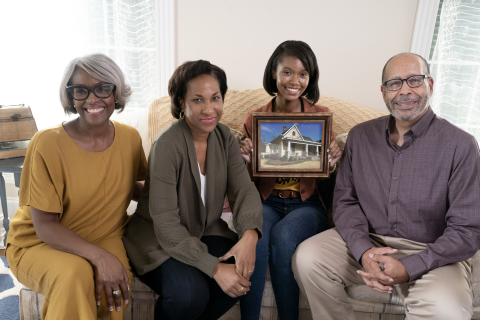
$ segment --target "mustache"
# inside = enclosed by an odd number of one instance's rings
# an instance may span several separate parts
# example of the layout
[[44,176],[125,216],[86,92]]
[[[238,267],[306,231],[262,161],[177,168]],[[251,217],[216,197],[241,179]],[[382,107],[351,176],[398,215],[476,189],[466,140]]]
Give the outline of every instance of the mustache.
[[392,103],[404,103],[419,102],[421,99],[421,97],[411,98],[405,97],[407,98],[401,98],[393,100]]

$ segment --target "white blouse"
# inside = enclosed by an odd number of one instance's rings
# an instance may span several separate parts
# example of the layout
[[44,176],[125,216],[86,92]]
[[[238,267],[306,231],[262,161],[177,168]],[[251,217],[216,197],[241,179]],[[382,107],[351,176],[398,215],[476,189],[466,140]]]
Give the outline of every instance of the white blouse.
[[201,197],[204,204],[205,207],[205,201],[206,183],[206,176],[201,173],[201,169],[199,164],[197,161],[200,176],[201,184]]

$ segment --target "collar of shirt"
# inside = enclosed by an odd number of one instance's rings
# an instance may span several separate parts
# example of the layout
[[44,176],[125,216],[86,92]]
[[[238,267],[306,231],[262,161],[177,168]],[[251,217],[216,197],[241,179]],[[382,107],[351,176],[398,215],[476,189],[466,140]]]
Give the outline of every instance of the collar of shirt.
[[403,150],[407,148],[417,139],[425,134],[427,130],[435,116],[435,114],[429,105],[428,110],[417,122],[410,130],[405,133],[404,137],[404,141],[403,146],[399,147],[391,141],[390,134],[390,127],[395,125],[395,119],[391,114],[386,120],[385,126],[386,138],[389,145],[396,150]]

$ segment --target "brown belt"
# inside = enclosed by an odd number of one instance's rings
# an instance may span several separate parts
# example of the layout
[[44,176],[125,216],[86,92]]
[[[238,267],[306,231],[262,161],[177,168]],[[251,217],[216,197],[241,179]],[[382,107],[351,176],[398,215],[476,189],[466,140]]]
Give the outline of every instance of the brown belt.
[[281,198],[290,198],[290,199],[298,197],[300,193],[295,191],[287,190],[278,190],[274,189],[271,193],[273,195],[279,196]]

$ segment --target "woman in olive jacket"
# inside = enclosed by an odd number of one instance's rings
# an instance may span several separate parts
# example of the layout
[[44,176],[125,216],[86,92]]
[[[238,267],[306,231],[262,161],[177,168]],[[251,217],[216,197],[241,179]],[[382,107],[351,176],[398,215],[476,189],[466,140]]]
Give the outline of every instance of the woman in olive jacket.
[[[261,236],[262,224],[262,204],[257,190],[251,181],[240,152],[239,146],[228,127],[219,123],[222,114],[224,97],[227,90],[226,76],[223,70],[205,61],[186,62],[176,70],[169,83],[169,94],[172,100],[172,114],[178,120],[158,135],[152,145],[144,188],[136,212],[131,219],[123,240],[134,271],[142,281],[159,294],[155,309],[155,319],[217,319],[232,307],[240,297],[248,292],[251,284],[248,280],[254,271],[256,243]],[[225,194],[227,195],[232,209],[234,226],[238,235],[231,231],[221,217]]]

